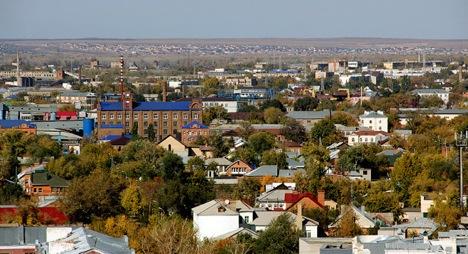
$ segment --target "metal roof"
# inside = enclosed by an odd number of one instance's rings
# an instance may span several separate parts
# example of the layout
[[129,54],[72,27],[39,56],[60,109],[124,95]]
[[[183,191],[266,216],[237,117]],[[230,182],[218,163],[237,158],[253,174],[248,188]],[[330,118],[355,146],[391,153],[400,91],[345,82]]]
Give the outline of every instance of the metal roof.
[[[133,104],[133,111],[187,111],[191,109],[190,107],[192,103],[191,101],[178,101],[176,102],[137,102]],[[100,102],[100,111],[122,111],[122,102]]]

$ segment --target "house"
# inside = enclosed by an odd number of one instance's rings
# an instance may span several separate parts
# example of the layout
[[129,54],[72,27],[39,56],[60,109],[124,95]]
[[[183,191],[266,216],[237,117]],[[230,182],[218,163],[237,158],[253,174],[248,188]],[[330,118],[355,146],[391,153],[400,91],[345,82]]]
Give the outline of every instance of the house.
[[318,229],[319,223],[309,218],[302,216],[302,212],[299,212],[302,209],[299,209],[298,213],[299,214],[295,214],[287,211],[275,211],[259,210],[255,210],[254,219],[249,225],[252,226],[253,230],[257,232],[265,231],[272,222],[280,216],[284,214],[288,214],[291,221],[295,223],[296,228],[298,228],[303,232],[305,237],[310,238],[314,238],[318,236]]
[[292,111],[287,113],[286,116],[290,118],[294,119],[306,127],[309,126],[309,127],[321,120],[331,116],[332,112],[329,110],[323,110],[321,111]]
[[56,112],[56,119],[60,121],[72,120],[76,120],[78,119],[78,115],[77,112],[73,111],[60,111]]
[[348,137],[348,144],[349,146],[353,146],[363,144],[378,144],[382,143],[387,140],[388,140],[389,136],[389,134],[385,132],[381,131],[375,131],[371,130],[367,131],[362,130],[354,133]]
[[217,172],[215,172],[217,176],[218,175],[226,175],[226,171],[228,167],[228,166],[232,164],[232,162],[227,159],[223,157],[221,158],[210,158],[205,160],[205,165],[207,166],[213,163],[216,164]]
[[427,236],[427,235],[431,235],[438,227],[436,223],[432,219],[426,218],[423,217],[416,220],[408,224],[403,224],[395,226],[401,228],[404,230],[406,237],[422,235]]
[[126,146],[131,140],[131,137],[128,137],[127,135],[123,135],[110,141],[109,142],[112,146],[112,147],[118,151],[121,151],[125,145]]
[[37,129],[36,125],[24,120],[0,120],[0,132],[2,132],[8,130],[16,130],[27,133],[35,134],[37,133]]
[[234,175],[241,176],[245,175],[247,174],[253,170],[251,166],[247,163],[241,160],[237,160],[230,164],[226,169],[226,175],[231,176],[236,176]]
[[195,142],[200,138],[204,138],[209,136],[209,131],[208,126],[205,125],[195,120],[183,126],[182,125],[181,136],[181,142],[188,146],[194,145]]
[[446,105],[449,101],[449,92],[443,89],[416,89],[412,91],[413,94],[422,97],[436,96],[440,98],[444,103]]
[[253,208],[239,200],[213,200],[193,208],[192,207],[193,223],[194,227],[197,231],[197,235],[198,239],[202,240],[206,238],[212,238],[220,236],[239,229],[241,224],[250,223],[253,219]]
[[372,179],[372,169],[358,168],[356,170],[352,170],[348,173],[347,177],[352,180],[364,180],[371,181]]
[[353,205],[345,207],[342,207],[341,212],[341,213],[334,222],[330,224],[328,228],[333,232],[336,228],[338,228],[340,224],[343,217],[348,213],[353,212],[355,216],[355,221],[358,226],[365,231],[372,229],[377,225],[375,220],[371,217],[371,215],[366,212],[362,209],[360,209]]
[[204,109],[212,107],[222,107],[229,113],[234,113],[238,111],[239,107],[239,103],[237,100],[225,98],[217,97],[207,97],[209,98],[204,98],[202,99],[203,107]]
[[281,177],[290,178],[294,176],[294,174],[298,171],[295,169],[279,169],[277,165],[263,165],[259,167],[246,174],[245,175],[245,176],[250,177],[264,177],[264,176]]
[[285,210],[288,208],[286,203],[285,196],[286,194],[290,193],[294,193],[294,190],[290,188],[283,184],[281,184],[270,190],[262,193],[256,198],[256,207],[265,208],[263,209],[272,210]]
[[168,151],[170,151],[176,154],[184,159],[188,159],[189,154],[190,156],[191,149],[181,142],[171,135],[169,135],[159,142],[158,145]]
[[60,196],[63,192],[69,185],[68,181],[58,176],[52,174],[46,170],[42,167],[30,168],[22,172],[18,175],[19,182],[27,195],[40,197],[49,196]]
[[374,131],[379,131],[388,132],[388,117],[382,112],[384,111],[365,111],[364,114],[360,115],[359,118],[359,126],[361,127],[368,128]]
[[296,192],[290,193],[286,193],[284,198],[286,205],[286,210],[293,212],[297,211],[299,203],[303,209],[310,209],[314,208],[323,209],[325,205],[325,192],[323,191],[318,191],[317,195],[316,196],[309,192],[303,193]]

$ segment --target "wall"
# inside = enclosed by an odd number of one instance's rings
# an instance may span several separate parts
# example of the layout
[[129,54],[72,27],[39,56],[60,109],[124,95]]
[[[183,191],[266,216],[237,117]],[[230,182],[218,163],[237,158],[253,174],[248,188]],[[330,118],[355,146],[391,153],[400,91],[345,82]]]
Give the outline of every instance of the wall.
[[197,235],[200,240],[206,238],[210,238],[214,237],[230,232],[239,228],[239,217],[236,213],[235,215],[215,216],[217,215],[209,216],[194,216],[194,225],[198,230]]

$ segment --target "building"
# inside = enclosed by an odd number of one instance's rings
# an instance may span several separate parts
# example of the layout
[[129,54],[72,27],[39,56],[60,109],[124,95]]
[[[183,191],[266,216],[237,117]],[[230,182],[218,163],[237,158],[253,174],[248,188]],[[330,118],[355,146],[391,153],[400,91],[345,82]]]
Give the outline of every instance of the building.
[[229,77],[224,80],[224,84],[229,87],[249,87],[256,86],[257,82],[258,81],[254,78],[246,77]]
[[58,176],[52,174],[46,170],[42,167],[33,168],[29,168],[19,174],[18,177],[20,183],[24,190],[27,195],[40,197],[51,196],[60,196],[69,185],[68,181]]
[[242,176],[252,171],[253,169],[249,164],[241,160],[238,160],[234,162],[226,168],[226,174],[229,176],[233,176],[237,175],[238,176]]
[[209,135],[209,128],[205,125],[197,121],[193,121],[183,126],[182,125],[181,136],[181,142],[188,146],[194,145],[194,144],[198,139],[208,137]]
[[23,120],[0,120],[0,132],[8,130],[16,130],[27,133],[36,134],[37,132],[37,126],[34,124],[30,122]]
[[180,137],[182,127],[193,121],[200,120],[202,115],[202,105],[200,101],[195,101],[165,102],[131,102],[125,106],[125,111],[121,102],[102,102],[98,105],[97,118],[97,129],[99,137],[111,134],[118,135],[130,132],[133,128],[137,128],[138,135],[144,137],[148,136],[148,128],[149,124],[153,125],[156,138],[158,142],[170,135]]
[[368,128],[374,131],[379,131],[388,132],[388,117],[381,111],[365,111],[364,114],[360,115],[359,118],[359,123],[360,127],[363,127]]
[[239,107],[239,103],[237,100],[224,98],[216,97],[211,97],[209,98],[203,98],[203,108],[218,107],[222,107],[229,113],[239,112],[238,111]]
[[89,92],[71,91],[65,91],[56,97],[58,103],[74,104],[75,106],[91,108],[96,105],[97,99],[96,94],[94,93]]
[[446,105],[449,101],[449,92],[443,89],[416,89],[412,91],[412,93],[421,97],[422,98],[424,97],[435,96],[439,97],[444,103]]
[[294,119],[300,123],[304,126],[310,126],[321,120],[331,116],[332,112],[329,111],[331,110],[324,110],[320,111],[294,111],[288,112],[286,116],[290,118]]
[[363,144],[380,144],[387,140],[388,140],[389,134],[385,132],[381,131],[363,130],[359,130],[361,131],[357,131],[352,134],[348,136],[348,144],[349,146],[353,146]]

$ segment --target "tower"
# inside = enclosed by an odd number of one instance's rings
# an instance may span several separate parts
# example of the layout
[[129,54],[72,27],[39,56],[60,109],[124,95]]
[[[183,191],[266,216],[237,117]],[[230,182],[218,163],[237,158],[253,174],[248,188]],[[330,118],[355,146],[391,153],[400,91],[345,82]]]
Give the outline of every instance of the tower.
[[22,86],[22,82],[20,70],[20,62],[19,51],[17,51],[16,62],[16,74],[17,86]]
[[119,82],[120,90],[120,99],[122,107],[122,117],[121,115],[122,123],[122,127],[123,133],[127,133],[128,132],[127,127],[131,124],[128,121],[128,126],[127,125],[127,120],[130,121],[131,117],[133,117],[129,114],[131,113],[133,104],[132,99],[130,92],[125,93],[124,74],[124,59],[122,54],[120,57],[120,78]]

